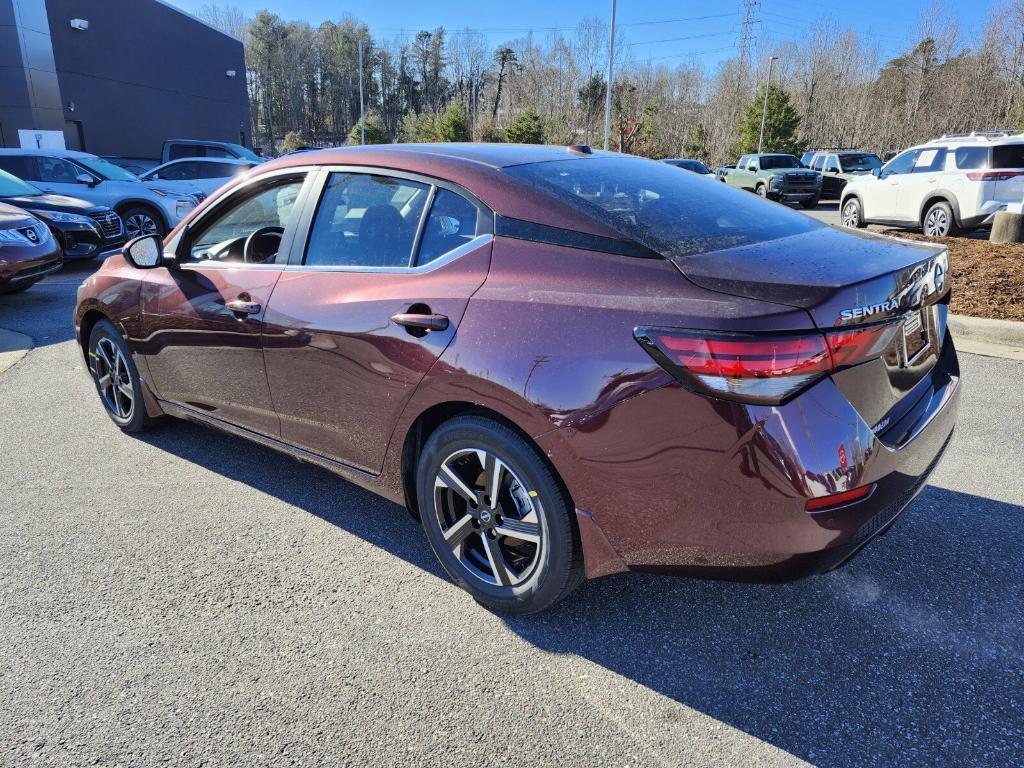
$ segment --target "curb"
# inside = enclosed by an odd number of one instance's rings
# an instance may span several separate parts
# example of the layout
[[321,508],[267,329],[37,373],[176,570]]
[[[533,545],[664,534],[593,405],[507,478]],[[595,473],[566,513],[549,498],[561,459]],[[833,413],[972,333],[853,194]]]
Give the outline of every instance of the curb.
[[9,369],[22,359],[33,346],[33,341],[29,336],[0,328],[0,374]]
[[956,341],[957,349],[962,352],[1000,358],[1024,361],[1024,322],[992,319],[950,314],[948,319],[949,327]]

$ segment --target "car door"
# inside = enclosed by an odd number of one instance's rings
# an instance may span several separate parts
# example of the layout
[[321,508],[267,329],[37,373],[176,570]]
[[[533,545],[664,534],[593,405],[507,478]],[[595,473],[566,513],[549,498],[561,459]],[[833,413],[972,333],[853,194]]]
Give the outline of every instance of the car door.
[[905,179],[911,172],[920,150],[914,149],[905,152],[897,156],[882,168],[878,177],[872,177],[873,181],[863,187],[862,201],[865,220],[897,221],[904,220],[897,207],[900,187]]
[[141,299],[144,344],[140,347],[149,367],[151,382],[160,398],[266,435],[278,436],[279,426],[266,377],[261,340],[264,313],[287,259],[287,249],[294,234],[296,201],[301,199],[306,172],[289,171],[258,179],[233,193],[204,214],[166,246],[174,252],[174,266],[151,270],[142,286]]
[[828,197],[833,198],[839,197],[846,182],[840,177],[841,169],[839,158],[836,154],[829,154],[824,162],[824,166],[822,170],[823,186],[823,194]]
[[281,421],[282,440],[372,473],[379,473],[393,426],[414,389],[451,341],[471,296],[484,281],[489,265],[494,215],[466,192],[426,178],[392,172],[339,168],[324,173],[323,190],[309,228],[308,242],[293,249],[292,260],[274,290],[265,318],[264,344],[268,381]]
[[923,204],[934,191],[940,188],[948,149],[941,147],[929,147],[919,150],[915,158],[910,173],[903,176],[899,188],[897,204],[898,214],[901,219],[919,222],[921,217]]

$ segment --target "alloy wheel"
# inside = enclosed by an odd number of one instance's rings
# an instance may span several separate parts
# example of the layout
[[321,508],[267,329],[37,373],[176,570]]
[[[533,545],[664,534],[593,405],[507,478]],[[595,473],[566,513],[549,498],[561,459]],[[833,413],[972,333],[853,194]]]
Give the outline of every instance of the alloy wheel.
[[925,226],[925,233],[930,236],[939,237],[945,236],[948,232],[949,228],[949,219],[945,211],[939,207],[935,207],[927,215]]
[[154,219],[146,214],[142,213],[134,213],[125,219],[125,229],[127,237],[129,240],[146,235],[152,235],[158,233],[157,225]]
[[539,503],[512,469],[498,457],[482,449],[472,448],[455,451],[441,463],[434,482],[434,508],[445,542],[461,565],[471,576],[492,586],[515,586],[527,580],[538,566],[544,545]]
[[106,408],[119,419],[126,421],[130,419],[134,410],[134,391],[131,380],[131,376],[125,357],[117,345],[108,337],[99,338],[91,358],[93,375]]
[[847,203],[842,212],[842,222],[844,226],[855,228],[859,222],[859,205],[854,201],[852,201]]

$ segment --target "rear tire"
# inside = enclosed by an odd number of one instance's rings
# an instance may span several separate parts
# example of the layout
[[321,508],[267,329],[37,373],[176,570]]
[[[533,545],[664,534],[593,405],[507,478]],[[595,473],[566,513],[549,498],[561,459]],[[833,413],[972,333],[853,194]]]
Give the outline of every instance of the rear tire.
[[940,201],[927,208],[922,225],[922,231],[926,236],[937,237],[953,236],[959,233],[952,207],[947,201]]
[[481,416],[460,416],[441,425],[430,435],[417,464],[417,493],[420,516],[430,546],[452,579],[482,604],[494,610],[517,614],[535,613],[551,607],[570,594],[583,580],[583,559],[572,506],[552,472],[531,444],[507,426]]
[[866,224],[863,219],[863,213],[859,199],[855,197],[851,197],[842,203],[840,214],[842,225],[853,228],[864,228]]
[[141,380],[126,342],[115,326],[108,319],[97,321],[90,334],[88,358],[89,369],[101,401],[109,417],[124,432],[133,433],[142,432],[159,421],[147,414]]

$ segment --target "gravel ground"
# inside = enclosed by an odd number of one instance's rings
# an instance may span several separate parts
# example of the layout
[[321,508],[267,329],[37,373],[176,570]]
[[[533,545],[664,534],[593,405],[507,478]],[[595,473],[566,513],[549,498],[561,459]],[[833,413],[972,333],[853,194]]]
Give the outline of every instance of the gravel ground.
[[772,586],[716,583],[645,575],[617,576],[587,584],[564,605],[540,617],[510,619],[490,614],[446,581],[416,525],[402,510],[317,469],[297,464],[267,450],[186,423],[173,423],[140,439],[121,435],[103,413],[69,336],[74,289],[90,267],[77,264],[19,296],[0,297],[0,325],[31,335],[38,346],[0,377],[0,698],[0,764],[13,766],[560,765],[640,766],[725,765],[1011,765],[1024,756],[1024,576],[1024,488],[1018,457],[1024,441],[1024,363],[963,356],[966,385],[959,434],[930,486],[892,531],[842,571],[798,583]]

